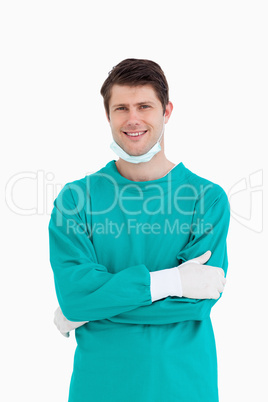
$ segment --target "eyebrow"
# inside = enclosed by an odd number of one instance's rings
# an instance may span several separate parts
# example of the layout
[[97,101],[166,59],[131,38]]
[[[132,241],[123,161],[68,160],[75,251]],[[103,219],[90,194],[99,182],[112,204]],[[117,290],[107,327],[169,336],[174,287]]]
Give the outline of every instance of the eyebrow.
[[[143,101],[145,102],[140,102],[135,104],[134,106],[144,105],[145,104],[149,104],[154,105],[154,102],[148,101]],[[121,103],[123,104],[117,104],[112,106],[112,108],[119,107],[124,107],[129,106],[129,104],[125,104]]]

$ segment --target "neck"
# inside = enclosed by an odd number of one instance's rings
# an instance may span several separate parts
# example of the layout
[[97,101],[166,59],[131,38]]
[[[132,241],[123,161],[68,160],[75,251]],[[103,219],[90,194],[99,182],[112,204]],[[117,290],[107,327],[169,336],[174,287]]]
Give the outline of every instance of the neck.
[[176,165],[167,159],[164,153],[164,149],[160,149],[162,150],[155,155],[150,161],[136,164],[131,163],[124,160],[120,158],[116,161],[116,165],[117,169],[121,175],[129,180],[134,181],[145,181],[156,180],[166,175],[166,174]]

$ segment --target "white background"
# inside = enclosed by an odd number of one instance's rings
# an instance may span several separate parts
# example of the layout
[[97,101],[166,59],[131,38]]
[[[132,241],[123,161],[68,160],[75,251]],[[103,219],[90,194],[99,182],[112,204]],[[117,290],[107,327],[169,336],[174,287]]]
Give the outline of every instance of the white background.
[[164,70],[170,86],[170,99],[175,107],[166,128],[165,147],[167,158],[176,164],[181,161],[192,171],[221,185],[229,196],[232,213],[228,238],[229,267],[227,285],[222,298],[213,309],[212,316],[218,352],[220,402],[254,401],[263,402],[268,400],[267,381],[267,286],[267,207],[267,125],[268,61],[267,57],[268,17],[266,1],[140,1],[131,2],[113,1],[9,1],[1,2],[0,14],[1,60],[0,66],[1,128],[2,247],[1,254],[1,349],[2,381],[0,399],[5,402],[14,401],[67,401],[75,344],[74,333],[68,340],[58,333],[53,323],[53,315],[57,305],[48,248],[48,224],[54,198],[65,183],[80,178],[99,169],[117,157],[109,148],[112,138],[109,125],[105,117],[100,88],[112,67],[125,58],[144,58],[156,61]]

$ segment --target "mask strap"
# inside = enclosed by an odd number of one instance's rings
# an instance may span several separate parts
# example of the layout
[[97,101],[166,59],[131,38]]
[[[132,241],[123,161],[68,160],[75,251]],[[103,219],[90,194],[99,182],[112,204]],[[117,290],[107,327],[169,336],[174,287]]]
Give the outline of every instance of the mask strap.
[[160,142],[164,133],[165,127],[165,115],[164,118],[164,123],[162,132],[157,142],[160,144]]

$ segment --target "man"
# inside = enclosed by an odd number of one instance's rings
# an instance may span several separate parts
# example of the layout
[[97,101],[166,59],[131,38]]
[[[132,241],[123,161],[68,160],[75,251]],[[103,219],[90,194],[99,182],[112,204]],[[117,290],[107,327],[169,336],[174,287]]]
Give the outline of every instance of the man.
[[101,88],[106,114],[114,140],[111,147],[119,157],[118,161],[113,160],[97,172],[66,184],[56,199],[49,224],[50,260],[54,274],[56,291],[60,306],[55,315],[55,324],[64,335],[75,329],[77,344],[68,402],[127,402],[218,402],[216,349],[210,315],[211,308],[221,296],[226,281],[227,263],[226,240],[230,216],[227,195],[220,186],[193,173],[181,163],[175,164],[167,159],[164,152],[164,128],[171,115],[173,106],[169,99],[168,83],[160,66],[151,60],[126,59],[113,68]]

